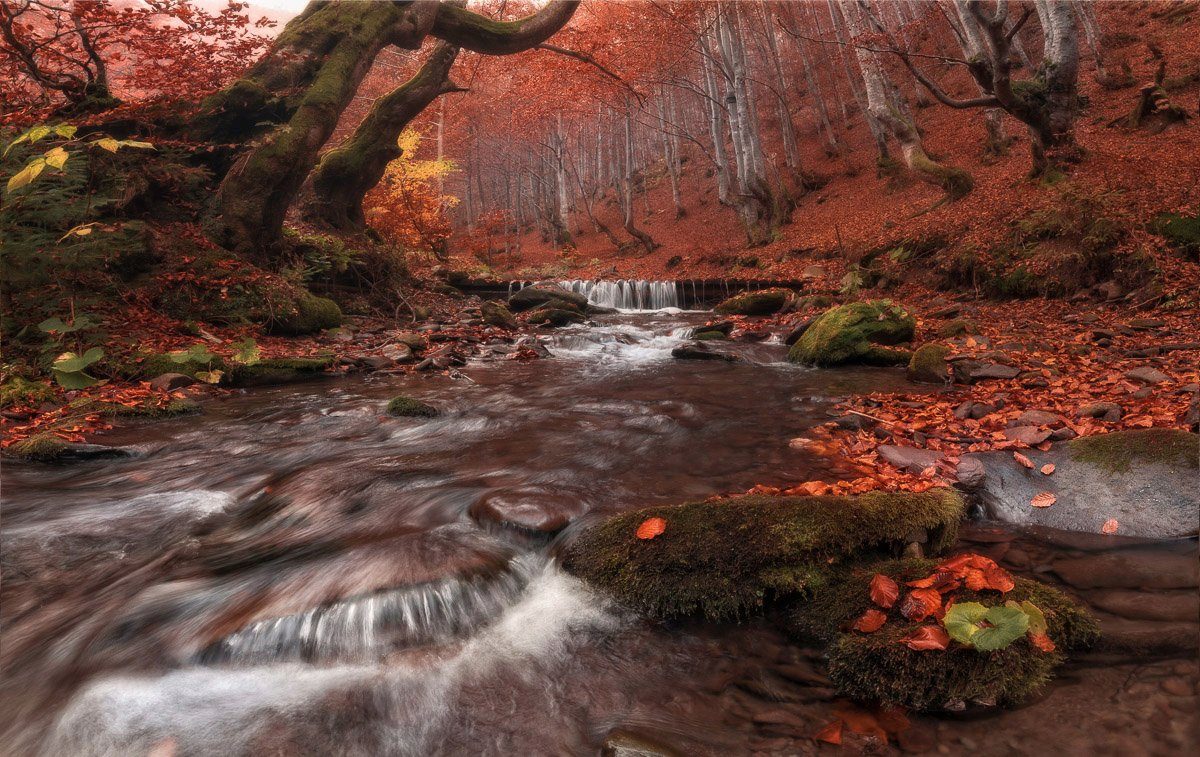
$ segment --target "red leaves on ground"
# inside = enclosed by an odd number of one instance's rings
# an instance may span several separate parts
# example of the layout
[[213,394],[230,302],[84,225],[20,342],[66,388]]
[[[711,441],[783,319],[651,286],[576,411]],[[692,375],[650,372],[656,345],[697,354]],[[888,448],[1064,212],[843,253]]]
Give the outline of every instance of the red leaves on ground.
[[653,539],[662,534],[666,528],[666,522],[663,518],[657,517],[653,517],[647,519],[640,524],[636,532],[637,539],[648,540]]
[[1018,452],[1014,451],[1013,454],[1014,459],[1021,465],[1026,468],[1031,469],[1034,467],[1034,463],[1026,456]]
[[1041,467],[1040,472],[1044,475],[1048,476],[1054,473],[1055,469],[1055,464],[1047,463]]
[[870,595],[873,602],[877,605],[884,608],[888,608],[892,607],[899,595],[900,589],[894,580],[882,574],[875,574],[872,579],[870,585]]
[[942,606],[942,596],[935,588],[915,588],[900,602],[899,610],[902,615],[910,620],[921,621],[936,613]]
[[1030,634],[1028,636],[1031,643],[1038,649],[1044,652],[1050,653],[1056,651],[1056,646],[1046,633]]
[[1057,500],[1057,496],[1050,492],[1040,492],[1033,497],[1031,501],[1031,506],[1038,508],[1044,508],[1049,507],[1055,504]]
[[917,628],[900,639],[908,648],[917,651],[943,650],[947,649],[950,639],[946,631],[941,626],[925,625]]
[[872,633],[878,630],[884,625],[887,619],[887,615],[882,611],[872,608],[865,611],[852,625],[852,629],[865,633]]

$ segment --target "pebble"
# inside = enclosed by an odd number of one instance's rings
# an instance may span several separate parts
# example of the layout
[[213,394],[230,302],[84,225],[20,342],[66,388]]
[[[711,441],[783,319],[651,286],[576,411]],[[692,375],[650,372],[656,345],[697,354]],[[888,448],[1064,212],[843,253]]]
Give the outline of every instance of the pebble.
[[1189,697],[1193,696],[1193,687],[1186,679],[1179,677],[1166,678],[1160,685],[1164,692],[1176,697]]

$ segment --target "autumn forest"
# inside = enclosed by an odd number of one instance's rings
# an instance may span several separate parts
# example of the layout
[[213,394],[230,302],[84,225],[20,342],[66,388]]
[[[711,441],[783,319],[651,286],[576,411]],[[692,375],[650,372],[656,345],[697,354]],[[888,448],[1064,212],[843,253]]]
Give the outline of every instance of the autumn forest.
[[412,755],[1179,754],[1195,750],[1200,672],[1200,1],[1185,0],[0,0],[0,755]]

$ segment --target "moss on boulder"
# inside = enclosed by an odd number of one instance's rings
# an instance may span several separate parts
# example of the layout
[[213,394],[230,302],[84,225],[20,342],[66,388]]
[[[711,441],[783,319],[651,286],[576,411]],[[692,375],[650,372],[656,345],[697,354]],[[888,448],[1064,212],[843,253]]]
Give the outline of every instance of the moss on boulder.
[[900,307],[887,300],[848,303],[828,310],[813,322],[790,349],[788,359],[792,362],[825,367],[849,364],[884,365],[897,365],[907,363],[911,356],[908,351],[889,349],[886,345],[895,345],[911,341],[915,332],[915,318]]
[[52,433],[44,432],[29,437],[13,444],[8,448],[8,452],[14,456],[25,459],[43,461],[56,459],[63,456],[68,448],[68,444]]
[[430,405],[410,397],[404,396],[397,396],[388,402],[386,410],[389,415],[400,417],[421,417],[428,418],[435,417],[439,414],[437,409]]
[[333,366],[335,360],[330,354],[313,357],[274,358],[263,359],[251,364],[231,364],[222,379],[221,384],[234,387],[243,387],[282,384],[310,379],[324,372]]
[[55,395],[53,388],[47,384],[27,380],[18,376],[12,378],[0,386],[0,407],[7,408],[13,406],[31,406],[40,404],[54,399]]
[[793,291],[785,288],[772,288],[760,290],[744,292],[726,299],[714,308],[715,312],[730,315],[758,316],[769,315],[779,312],[794,296]]
[[528,318],[528,323],[536,325],[545,325],[553,327],[560,327],[585,321],[585,316],[578,311],[549,306],[543,306],[533,311]]
[[1177,213],[1165,213],[1158,216],[1151,224],[1151,231],[1163,237],[1173,247],[1192,260],[1200,260],[1200,215],[1185,215]]
[[275,317],[268,323],[268,329],[271,333],[288,336],[297,336],[311,334],[321,330],[339,327],[343,322],[343,313],[334,301],[327,298],[309,295],[299,297],[291,310]]
[[1155,463],[1171,466],[1200,468],[1200,436],[1178,429],[1148,429],[1120,431],[1105,434],[1081,437],[1070,441],[1068,445],[1072,459],[1094,465],[1113,473],[1129,471],[1134,462]]
[[125,405],[107,402],[97,403],[96,407],[101,414],[110,417],[133,418],[150,418],[159,419],[199,413],[201,409],[199,403],[190,399],[183,398],[172,400],[165,405],[160,406],[151,401],[146,401],[136,405]]
[[717,340],[725,340],[729,338],[724,332],[715,330],[699,331],[691,336],[692,339],[700,341]]
[[1053,670],[1064,661],[1066,652],[1091,646],[1099,636],[1095,619],[1055,588],[1022,578],[1015,579],[1015,587],[1007,593],[958,591],[956,601],[978,602],[986,606],[999,605],[1008,600],[1032,602],[1045,614],[1049,635],[1058,649],[1050,654],[1036,649],[1024,636],[1005,648],[986,653],[954,643],[945,651],[918,651],[909,649],[900,639],[918,626],[934,622],[916,623],[893,619],[873,634],[843,633],[858,616],[871,606],[869,587],[873,574],[882,573],[900,584],[929,575],[937,564],[934,560],[909,559],[862,566],[837,573],[811,600],[792,609],[792,632],[832,643],[829,652],[829,675],[840,694],[861,700],[876,701],[920,709],[936,709],[952,703],[1016,704],[1029,696],[1048,681]]
[[488,325],[508,329],[516,329],[519,325],[515,317],[509,309],[501,303],[490,301],[484,301],[481,305],[481,313],[483,322]]
[[[910,532],[924,528],[930,535],[930,549],[941,550],[953,541],[965,507],[961,494],[941,487],[921,494],[876,492],[855,496],[781,497],[753,496],[650,508],[618,514],[582,533],[567,549],[562,560],[567,570],[653,617],[700,615],[713,619],[735,618],[760,609],[767,601],[809,593],[824,582],[832,566],[848,558],[902,546]],[[666,532],[650,541],[636,538],[637,526],[651,516],[666,519]]]
[[946,359],[952,352],[949,348],[941,344],[927,344],[919,348],[913,353],[906,370],[907,377],[910,381],[937,384],[946,382],[948,378]]

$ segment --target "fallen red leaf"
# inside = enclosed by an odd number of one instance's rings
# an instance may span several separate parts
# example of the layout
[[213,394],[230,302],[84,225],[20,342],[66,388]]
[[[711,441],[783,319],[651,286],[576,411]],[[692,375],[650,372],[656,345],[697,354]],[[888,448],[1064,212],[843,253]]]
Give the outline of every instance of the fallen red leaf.
[[917,628],[900,639],[908,648],[918,651],[941,650],[947,649],[950,640],[946,631],[940,626],[925,625]]
[[912,590],[901,602],[899,608],[902,615],[910,620],[919,621],[924,620],[941,608],[942,602],[941,594],[934,588],[918,588]]
[[1057,500],[1057,496],[1050,492],[1040,492],[1033,497],[1031,501],[1031,506],[1039,508],[1051,507]]
[[1056,647],[1053,641],[1044,633],[1039,634],[1029,634],[1030,642],[1038,649],[1044,652],[1050,653],[1055,651]]
[[1021,465],[1026,468],[1032,469],[1034,467],[1034,463],[1026,456],[1018,452],[1014,451],[1013,454],[1014,459]]
[[1045,475],[1051,475],[1055,470],[1055,465],[1048,463],[1041,467],[1040,471]]
[[637,530],[636,535],[638,539],[647,540],[653,539],[664,532],[666,527],[666,522],[663,518],[657,517],[653,517],[647,519],[640,524]]
[[838,745],[842,744],[842,735],[843,721],[839,719],[831,722],[823,727],[813,736],[814,740],[828,743]]
[[1117,519],[1113,518],[1106,520],[1102,527],[1102,533],[1110,535],[1115,534],[1119,528],[1119,523]]
[[880,611],[872,608],[865,611],[860,617],[856,619],[852,626],[853,629],[864,633],[873,633],[883,626],[887,619],[887,615]]
[[888,608],[892,607],[899,595],[900,590],[895,581],[889,577],[882,574],[875,574],[872,579],[870,585],[870,595],[873,602],[877,605],[884,608]]

